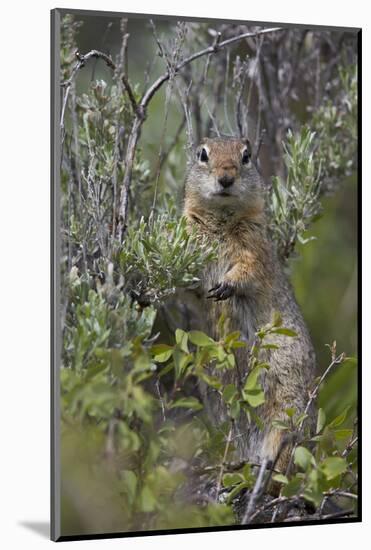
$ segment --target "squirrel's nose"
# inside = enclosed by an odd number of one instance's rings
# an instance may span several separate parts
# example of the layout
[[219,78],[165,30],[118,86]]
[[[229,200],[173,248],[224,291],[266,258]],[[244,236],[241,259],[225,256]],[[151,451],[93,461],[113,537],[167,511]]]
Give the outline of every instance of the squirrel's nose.
[[227,188],[234,184],[235,179],[233,176],[229,175],[224,175],[218,178],[218,182],[222,185],[223,188]]

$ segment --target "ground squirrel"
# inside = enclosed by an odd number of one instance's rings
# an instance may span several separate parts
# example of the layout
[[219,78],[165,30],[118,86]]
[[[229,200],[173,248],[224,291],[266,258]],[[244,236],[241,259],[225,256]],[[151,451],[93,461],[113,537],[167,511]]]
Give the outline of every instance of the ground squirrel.
[[[251,344],[258,328],[271,321],[273,312],[280,312],[283,320],[283,326],[294,330],[298,334],[295,338],[284,336],[277,337],[278,349],[265,352],[270,369],[262,376],[266,402],[256,410],[264,424],[264,430],[259,430],[256,425],[248,425],[246,418],[241,417],[236,421],[234,438],[238,460],[258,462],[265,458],[274,462],[284,433],[272,427],[272,419],[288,419],[284,409],[294,407],[298,414],[303,412],[308,401],[308,394],[315,375],[315,355],[307,329],[291,288],[267,231],[263,182],[251,159],[249,140],[217,138],[203,140],[197,150],[195,161],[188,170],[185,186],[184,213],[190,227],[196,227],[198,233],[218,242],[217,260],[207,266],[202,276],[202,290],[207,319],[205,329],[213,338],[218,338],[217,321],[223,311],[228,321],[230,330],[239,330],[243,339]],[[219,394],[210,388],[202,388],[205,407],[216,423],[224,421],[226,412]],[[240,384],[247,373],[248,348],[238,349],[236,368],[230,376],[234,384]],[[291,449],[287,446],[275,466],[281,470],[285,470]]]

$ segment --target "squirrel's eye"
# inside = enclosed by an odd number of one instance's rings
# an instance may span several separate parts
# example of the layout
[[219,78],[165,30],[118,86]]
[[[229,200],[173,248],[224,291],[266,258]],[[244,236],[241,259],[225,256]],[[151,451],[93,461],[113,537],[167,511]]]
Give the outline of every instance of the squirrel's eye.
[[247,149],[246,148],[243,152],[242,157],[242,162],[243,164],[247,164],[249,162],[250,158],[250,157],[249,153]]
[[208,162],[208,156],[207,152],[205,148],[202,148],[200,152],[198,153],[198,157],[201,162]]

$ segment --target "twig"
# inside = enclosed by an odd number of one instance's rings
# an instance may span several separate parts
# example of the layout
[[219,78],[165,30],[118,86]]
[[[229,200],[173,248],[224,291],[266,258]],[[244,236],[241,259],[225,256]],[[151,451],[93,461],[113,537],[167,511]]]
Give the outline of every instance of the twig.
[[115,455],[115,443],[114,441],[117,421],[115,418],[111,418],[108,424],[107,436],[105,450],[105,458],[111,463]]
[[80,69],[84,67],[87,61],[92,58],[100,58],[104,60],[107,65],[114,70],[115,69],[115,65],[111,58],[106,54],[97,50],[92,50],[83,56],[79,51],[75,51],[75,55],[78,60],[73,69],[69,79],[61,84],[64,89],[64,96],[62,102],[62,107],[60,123],[60,129],[63,130],[64,128],[64,117],[68,98],[71,86],[73,81],[77,74]]
[[[240,470],[247,464],[252,467],[260,468],[262,464],[261,463],[253,462],[242,461],[237,463],[224,463],[224,472],[234,472]],[[203,468],[199,468],[192,470],[199,475],[205,474],[213,471],[219,468],[221,465],[207,466]],[[280,473],[282,472],[267,465],[267,470],[270,471],[270,470],[274,473]],[[231,437],[231,442],[233,439]]]
[[343,498],[347,498],[355,500],[358,500],[358,495],[354,493],[352,493],[345,491],[337,490],[333,490],[331,491],[330,491],[323,493],[326,497],[334,496],[338,496]]
[[221,489],[222,479],[224,472],[225,463],[228,453],[231,441],[233,429],[233,420],[231,420],[231,425],[227,438],[226,445],[224,451],[222,462],[220,466],[220,470],[218,478],[217,486],[216,491],[215,501],[218,501],[219,494]]
[[[134,119],[128,140],[125,158],[125,172],[121,187],[119,211],[119,221],[117,229],[117,237],[120,242],[126,227],[126,222],[129,199],[129,192],[137,143],[139,139],[142,125],[146,117],[146,111],[149,103],[155,94],[167,80],[174,76],[185,67],[197,59],[203,56],[216,53],[228,46],[250,37],[276,32],[284,30],[279,27],[275,27],[253,32],[247,32],[218,43],[215,42],[210,46],[195,53],[173,66],[171,72],[169,70],[158,78],[144,93],[139,103],[136,102],[134,94],[126,77],[124,78],[123,83],[126,90],[134,112]],[[103,59],[109,67],[115,70],[116,66],[110,57],[103,53],[96,50],[92,50],[83,56],[78,51],[76,54],[78,61],[74,68],[70,77],[63,85],[65,89],[62,105],[61,124],[61,130],[64,127],[63,122],[65,109],[72,80],[89,59],[98,57]]]
[[233,136],[234,131],[231,125],[228,114],[228,82],[230,66],[230,54],[229,50],[227,50],[226,55],[225,67],[224,90],[224,97],[223,101],[224,115],[228,130]]
[[[167,126],[169,111],[171,97],[173,90],[173,78],[170,78],[168,82],[165,94],[164,117],[164,121],[161,135],[156,172],[153,201],[151,211],[152,217],[154,214],[157,198],[159,181],[161,172],[162,164],[161,160],[163,155],[163,150],[165,137],[167,130]],[[177,63],[179,58],[185,36],[184,31],[184,26],[177,25],[177,38],[176,43],[170,56],[167,52],[158,35],[156,27],[152,19],[150,19],[150,24],[152,28],[153,34],[159,49],[160,55],[165,59],[169,73],[171,74],[173,70],[173,66]]]
[[[320,387],[334,366],[342,363],[346,357],[344,353],[339,354],[341,355],[336,356],[336,342],[333,342],[333,344],[330,349],[331,349],[331,354],[332,360],[330,364],[324,372],[317,383],[312,392],[310,392],[308,401],[306,405],[302,419],[298,426],[297,434],[300,434],[308,413],[313,402],[316,398],[319,392]],[[285,474],[288,478],[292,466],[293,460],[298,443],[296,442],[294,445],[290,455],[290,457]],[[272,518],[272,522],[274,522],[278,513],[278,506],[274,513]]]
[[184,115],[182,120],[175,134],[173,139],[168,147],[166,151],[163,151],[161,156],[160,163],[160,168],[161,170],[166,160],[173,149],[177,143],[180,136],[185,126],[186,122],[186,116]]
[[300,501],[305,499],[302,495],[297,495],[293,497],[280,496],[261,506],[251,515],[249,519],[249,523],[252,523],[254,519],[256,519],[261,513],[274,507],[278,508],[280,504],[286,503],[290,503],[295,504]]
[[323,518],[322,517],[324,508],[329,498],[330,497],[326,496],[322,499],[321,505],[320,503],[319,514],[319,519]]
[[[319,519],[326,520],[343,517],[348,516],[354,514],[354,510],[350,509],[346,509],[348,510],[340,511],[336,512],[319,517],[317,517],[314,515],[310,518],[313,520]],[[300,516],[294,516],[296,517],[285,518],[282,522],[287,523],[297,521],[302,521],[307,519]]]
[[[284,28],[276,27],[251,33],[251,32],[242,34],[219,43],[220,44],[210,46],[193,54],[181,62],[175,67],[173,69],[175,74],[187,65],[197,59],[205,55],[216,53],[227,46],[231,45],[231,44],[242,40],[246,38],[274,32],[282,31]],[[170,74],[167,72],[159,77],[148,89],[143,96],[140,105],[147,106],[152,97],[163,84],[170,78]]]
[[159,398],[161,405],[163,420],[166,421],[166,414],[164,401],[161,394],[160,387],[160,382],[158,378],[155,383],[156,388]]
[[267,468],[268,460],[267,458],[264,458],[261,465],[256,481],[247,506],[242,522],[242,524],[246,524],[250,523],[256,504],[261,494],[263,489],[263,485],[264,475]]
[[[105,47],[108,36],[112,28],[113,23],[109,22],[103,35],[100,47],[100,51],[102,51]],[[95,58],[94,64],[93,65],[91,77],[91,81],[94,81],[95,77],[95,72],[97,64],[98,58]]]
[[121,80],[128,95],[134,113],[138,113],[138,104],[135,98],[135,96],[130,84],[125,74],[121,74]]
[[356,436],[348,443],[346,447],[343,451],[341,455],[341,457],[345,457],[350,453],[354,446],[358,441],[358,436]]
[[[242,64],[242,75],[238,93],[237,94],[235,114],[237,127],[241,138],[247,136],[247,129],[244,123],[245,119],[242,115],[242,99],[245,88],[246,81],[248,68],[248,63],[247,58]],[[248,97],[247,106],[244,113],[245,114],[248,109],[249,101],[250,103],[252,85],[250,83]],[[257,71],[255,67],[254,72]],[[257,60],[255,62],[257,65]]]
[[[118,172],[120,157],[120,116],[119,112],[116,112],[115,121],[115,133],[114,156],[113,185],[113,195],[112,218],[112,229],[111,234],[113,239],[116,233],[117,207],[117,202]],[[117,61],[114,77],[119,85],[125,86],[122,80],[122,75],[126,73],[127,53],[127,47],[129,35],[126,31],[127,27],[127,19],[123,18],[120,23],[120,29],[123,36],[120,50]]]

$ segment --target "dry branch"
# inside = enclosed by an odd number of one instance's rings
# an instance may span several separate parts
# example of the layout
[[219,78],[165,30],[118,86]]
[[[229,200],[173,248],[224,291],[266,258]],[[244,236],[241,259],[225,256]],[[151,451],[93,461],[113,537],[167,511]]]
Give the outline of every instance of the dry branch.
[[[212,45],[193,54],[175,65],[169,66],[169,61],[167,58],[168,70],[151,84],[144,93],[140,101],[136,101],[134,93],[125,72],[121,77],[122,82],[132,107],[134,115],[133,121],[128,140],[124,162],[125,172],[121,187],[118,216],[119,220],[117,227],[117,238],[121,243],[126,226],[129,198],[129,193],[136,149],[140,134],[142,125],[146,117],[147,108],[151,100],[156,93],[166,81],[175,76],[185,67],[194,61],[204,56],[210,56],[229,46],[242,40],[270,33],[281,31],[281,27],[275,27],[253,32],[247,32],[220,42],[220,35],[214,40]],[[78,60],[72,71],[70,78],[62,85],[65,89],[62,105],[61,121],[60,126],[62,131],[64,127],[64,116],[70,88],[73,80],[80,69],[84,67],[87,61],[92,58],[101,58],[112,69],[116,72],[116,66],[112,59],[106,54],[97,50],[92,50],[84,55],[76,51],[76,56]]]

